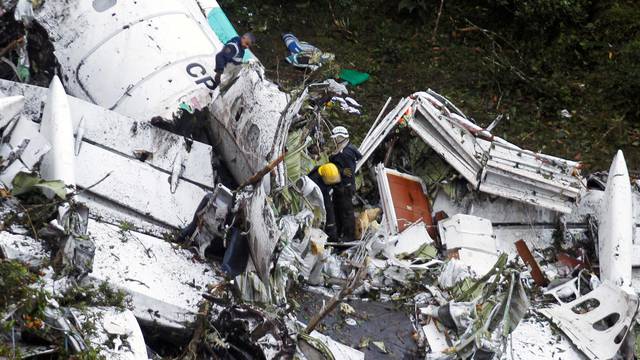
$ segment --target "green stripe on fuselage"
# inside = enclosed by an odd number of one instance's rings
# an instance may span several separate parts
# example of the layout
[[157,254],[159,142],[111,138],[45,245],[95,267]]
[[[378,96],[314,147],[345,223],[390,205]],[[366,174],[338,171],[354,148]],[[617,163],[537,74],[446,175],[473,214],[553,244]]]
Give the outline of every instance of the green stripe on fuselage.
[[[216,7],[211,10],[207,17],[208,22],[211,28],[218,37],[223,44],[225,44],[232,38],[239,35],[238,34],[224,12],[220,7]],[[244,60],[246,61],[254,57],[250,50],[246,50],[245,53]]]

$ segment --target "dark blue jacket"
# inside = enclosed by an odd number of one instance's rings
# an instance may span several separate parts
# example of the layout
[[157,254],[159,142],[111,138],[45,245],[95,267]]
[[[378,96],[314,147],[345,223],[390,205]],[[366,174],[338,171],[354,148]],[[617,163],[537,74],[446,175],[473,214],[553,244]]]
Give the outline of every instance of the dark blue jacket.
[[350,143],[340,152],[329,157],[329,161],[333,163],[339,168],[342,180],[342,184],[347,185],[352,185],[355,191],[355,172],[357,161],[361,159],[362,155],[356,147]]
[[224,72],[224,69],[228,63],[239,65],[242,63],[245,54],[245,50],[241,44],[241,39],[238,35],[229,40],[222,50],[217,54],[215,58],[216,62],[215,67],[215,72],[221,74]]

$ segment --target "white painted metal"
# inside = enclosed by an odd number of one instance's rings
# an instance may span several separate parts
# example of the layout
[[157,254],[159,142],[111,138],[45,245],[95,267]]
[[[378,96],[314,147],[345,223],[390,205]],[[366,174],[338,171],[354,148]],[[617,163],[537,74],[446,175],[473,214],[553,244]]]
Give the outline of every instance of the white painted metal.
[[262,183],[268,180],[263,179],[261,183],[257,184],[255,189],[244,210],[246,218],[251,225],[249,231],[248,237],[251,259],[256,272],[264,284],[269,282],[269,273],[271,266],[271,256],[281,235],[277,222],[273,208],[267,200],[267,194]]
[[20,96],[11,96],[7,97],[0,97],[0,129],[6,126],[12,118],[14,118],[17,114],[21,112],[24,105],[24,97]]
[[[626,336],[632,327],[632,323],[637,315],[639,302],[637,295],[627,293],[614,284],[606,281],[601,285],[589,293],[569,303],[554,307],[537,310],[543,315],[548,318],[566,334],[574,345],[584,353],[589,359],[613,359],[623,343]],[[592,302],[592,304],[584,306],[586,302]],[[579,311],[581,307],[586,309]]]
[[130,310],[111,307],[90,307],[81,309],[72,308],[71,313],[82,323],[88,323],[87,325],[92,326],[92,331],[88,331],[85,339],[93,345],[105,359],[116,360],[148,360],[147,349],[141,329],[134,315]]
[[177,249],[169,242],[133,231],[122,231],[119,227],[90,220],[88,229],[96,244],[96,253],[93,266],[93,272],[89,275],[92,280],[98,283],[106,281],[113,286],[132,295],[135,316],[142,322],[149,325],[156,323],[160,326],[168,326],[179,331],[195,320],[199,303],[202,299],[201,294],[208,284],[221,281],[208,263],[193,261],[193,254],[185,249]]
[[27,168],[33,170],[34,167],[47,152],[51,149],[51,145],[39,132],[39,124],[35,123],[22,115],[12,128],[9,134],[5,134],[9,138],[7,144],[13,151],[17,151],[22,145],[26,143],[26,147],[21,152],[19,157]]
[[47,2],[36,12],[36,18],[50,35],[65,82],[71,94],[137,119],[149,120],[153,115],[171,119],[182,101],[196,108],[202,108],[212,100],[212,77],[214,65],[214,55],[224,46],[208,25],[205,17],[195,1],[166,0],[158,1],[141,0],[136,2],[117,1],[105,9],[97,7],[95,1]]
[[388,135],[397,125],[398,121],[402,119],[403,116],[408,115],[407,113],[411,108],[411,99],[405,98],[400,101],[398,105],[393,109],[380,121],[379,125],[374,128],[370,129],[369,134],[362,142],[359,147],[359,151],[364,156],[357,162],[356,171],[357,171],[363,166],[377,148]]
[[576,349],[566,337],[558,333],[549,322],[534,317],[530,317],[522,320],[509,337],[510,343],[507,347],[502,359],[507,360],[584,360],[587,358],[583,354]]
[[403,254],[410,255],[420,249],[423,245],[430,244],[434,242],[429,235],[426,227],[423,222],[418,222],[418,223],[411,225],[395,237],[391,238],[390,244],[392,247],[393,254],[397,257]]
[[425,101],[416,106],[416,112],[413,119],[409,122],[409,126],[416,131],[416,133],[453,167],[476,189],[479,184],[479,175],[482,166],[481,162],[482,158],[477,156],[482,150],[475,138],[467,129],[457,126],[447,118],[443,116],[440,111],[429,101]]
[[600,274],[602,281],[609,281],[619,286],[630,289],[631,283],[631,264],[633,237],[633,219],[631,189],[630,180],[624,156],[622,151],[618,151],[611,164],[603,202],[599,216],[598,235]]
[[496,239],[494,235],[491,221],[480,217],[463,214],[457,214],[439,222],[438,227],[442,243],[449,250],[463,248],[496,254],[497,250]]
[[14,177],[20,172],[28,172],[31,170],[23,164],[21,160],[17,159],[6,168],[0,174],[0,182],[8,189],[12,189],[13,185],[12,184]]
[[[89,143],[85,142],[79,154],[76,158],[76,168],[78,187],[87,188],[93,185],[89,192],[136,212],[141,217],[147,217],[172,227],[180,227],[190,221],[198,204],[205,194],[205,190],[189,182],[181,182],[175,193],[171,193],[168,184],[170,175],[136,159],[131,159]],[[100,180],[108,174],[110,174],[105,180],[95,185]]]
[[71,113],[67,96],[60,80],[56,75],[51,82],[47,99],[44,109],[40,129],[41,133],[51,145],[51,149],[43,158],[40,169],[41,175],[44,179],[51,180],[59,180],[68,186],[75,186],[76,182],[74,159],[74,146],[73,131]]

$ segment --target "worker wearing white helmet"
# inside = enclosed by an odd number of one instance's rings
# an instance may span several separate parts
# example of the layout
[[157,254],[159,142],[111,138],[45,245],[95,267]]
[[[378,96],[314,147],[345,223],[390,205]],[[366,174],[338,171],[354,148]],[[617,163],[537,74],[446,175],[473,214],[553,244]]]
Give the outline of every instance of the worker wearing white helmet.
[[355,146],[350,143],[348,130],[342,126],[337,126],[332,131],[331,137],[334,141],[336,145],[336,149],[329,159],[333,163],[340,169],[341,182],[334,186],[334,193],[333,197],[336,220],[336,225],[339,239],[346,242],[355,240],[355,214],[353,206],[353,197],[355,193],[355,172],[357,161],[361,159],[362,155]]

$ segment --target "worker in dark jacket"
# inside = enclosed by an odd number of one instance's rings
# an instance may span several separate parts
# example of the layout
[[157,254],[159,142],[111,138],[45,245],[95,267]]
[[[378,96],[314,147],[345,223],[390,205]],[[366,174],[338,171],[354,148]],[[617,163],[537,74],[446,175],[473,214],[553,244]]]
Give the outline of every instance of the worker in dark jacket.
[[[221,81],[221,77],[224,72],[230,68],[234,68],[237,72],[237,66],[242,64],[246,49],[249,49],[256,41],[255,36],[251,33],[246,33],[241,37],[237,36],[230,39],[219,53],[215,56],[215,81],[218,86]],[[234,66],[227,66],[229,65],[236,65]]]
[[341,179],[339,170],[335,164],[331,163],[328,163],[321,166],[315,167],[307,176],[321,189],[326,214],[325,225],[325,233],[327,234],[329,241],[338,241],[333,199],[332,201],[332,186],[340,183]]
[[355,194],[355,172],[357,161],[361,159],[362,155],[355,146],[350,143],[349,138],[349,134],[346,127],[338,126],[333,129],[331,138],[335,141],[336,149],[329,159],[333,163],[337,166],[340,172],[341,180],[340,184],[334,186],[333,198],[338,236],[341,241],[346,242],[355,240],[355,215],[353,205],[353,198]]

